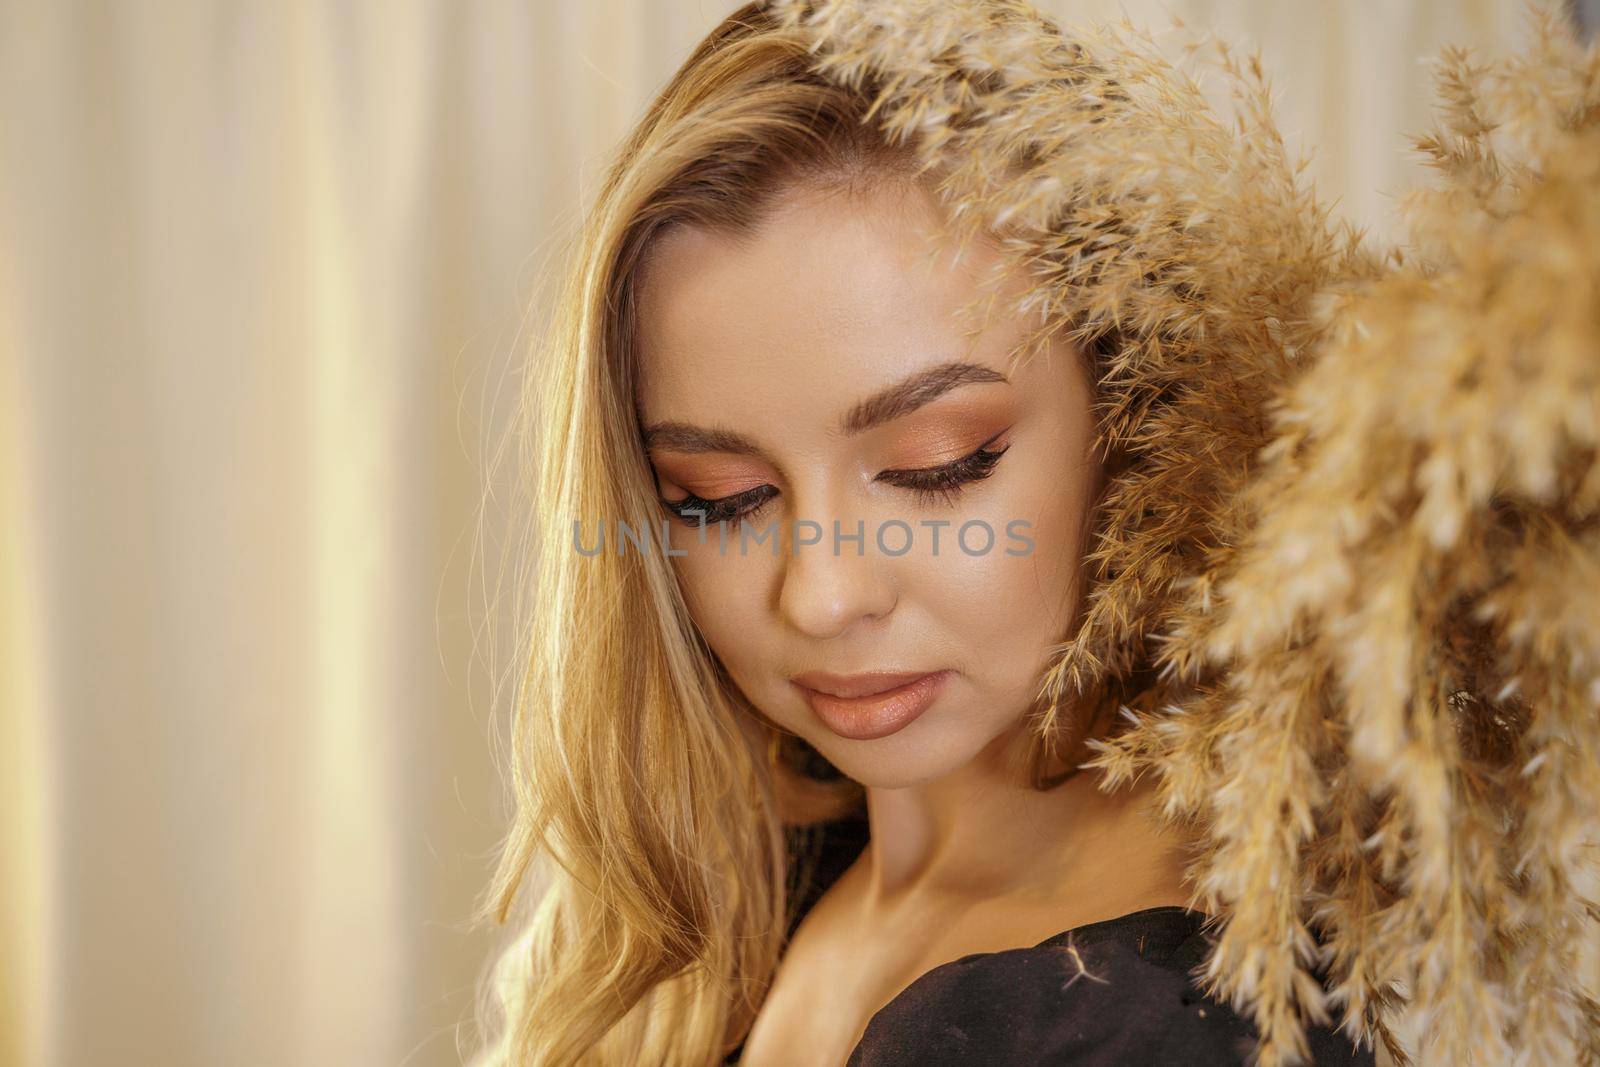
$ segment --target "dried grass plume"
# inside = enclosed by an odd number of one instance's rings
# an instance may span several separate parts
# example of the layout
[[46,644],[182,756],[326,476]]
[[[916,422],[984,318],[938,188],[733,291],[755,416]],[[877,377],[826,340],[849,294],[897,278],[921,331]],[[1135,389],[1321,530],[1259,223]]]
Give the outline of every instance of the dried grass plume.
[[[1066,335],[1093,359],[1099,440],[1112,460],[1093,521],[1082,622],[1061,640],[1040,691],[1037,751],[1071,755],[1089,723],[1114,723],[1083,752],[1110,788],[1153,774],[1165,816],[1198,843],[1189,868],[1192,903],[1217,917],[1202,982],[1257,1024],[1260,1067],[1304,1063],[1306,1022],[1330,1023],[1408,1063],[1392,1026],[1410,1008],[1429,1064],[1600,1064],[1600,1005],[1580,974],[1580,949],[1600,937],[1600,51],[1580,46],[1555,13],[1531,14],[1535,40],[1523,53],[1485,60],[1452,50],[1439,58],[1436,128],[1417,142],[1433,173],[1404,204],[1411,237],[1403,248],[1373,249],[1319,201],[1275,129],[1260,63],[1206,40],[1180,65],[1127,24],[1063,29],[1020,0],[772,0],[747,4],[702,40],[625,140],[589,208],[551,319],[536,340],[526,417],[530,550],[511,750],[516,812],[483,913],[498,922],[524,910],[489,983],[500,1024],[474,1064],[705,1065],[738,1045],[759,1009],[783,950],[792,860],[783,837],[801,798],[818,810],[839,791],[794,786],[774,734],[743,708],[696,633],[669,566],[652,553],[580,560],[563,548],[573,521],[607,514],[644,529],[658,513],[631,398],[634,277],[653,234],[686,220],[733,231],[752,224],[782,179],[908,160],[941,196],[955,239],[992,234],[1026,279],[1019,308],[1035,317],[1037,343]],[[1200,76],[1231,92],[1232,107],[1214,108]]]
[[1062,32],[1027,5],[1001,0],[779,3],[814,34],[819,67],[847,83],[870,74],[885,86],[876,104],[885,128],[915,144],[961,225],[999,229],[1039,281],[1028,302],[1101,353],[1101,432],[1127,458],[1098,517],[1090,611],[1049,678],[1059,705],[1114,701],[1123,719],[1092,760],[1113,786],[1148,769],[1159,775],[1167,815],[1203,831],[1194,896],[1223,919],[1204,980],[1256,1020],[1266,1067],[1303,1060],[1303,1020],[1333,1018],[1407,1062],[1385,1024],[1403,1003],[1414,1009],[1429,1063],[1600,1063],[1600,1006],[1580,979],[1578,949],[1600,936],[1595,853],[1600,817],[1600,61],[1553,13],[1532,13],[1536,41],[1522,54],[1486,61],[1448,50],[1437,64],[1437,131],[1419,139],[1436,179],[1406,202],[1411,244],[1375,258],[1319,206],[1274,128],[1260,67],[1213,43],[1203,57],[1234,91],[1236,115],[1215,115],[1197,86],[1128,25]]

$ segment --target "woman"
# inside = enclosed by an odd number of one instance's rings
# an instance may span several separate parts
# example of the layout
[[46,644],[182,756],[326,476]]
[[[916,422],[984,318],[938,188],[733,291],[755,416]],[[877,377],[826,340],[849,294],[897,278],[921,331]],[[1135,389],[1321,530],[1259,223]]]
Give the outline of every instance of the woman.
[[[1383,298],[1380,268],[1351,235],[1333,228],[1297,182],[1262,109],[1235,131],[1138,40],[1110,33],[1070,39],[1029,8],[1013,2],[749,4],[717,26],[663,90],[626,142],[591,208],[528,405],[537,432],[526,665],[511,756],[519,807],[490,906],[502,920],[516,899],[533,905],[496,976],[505,1024],[484,1057],[498,1063],[1372,1063],[1385,1014],[1408,982],[1426,1010],[1499,996],[1500,1011],[1460,1024],[1460,1041],[1514,1032],[1504,1005],[1544,998],[1524,1017],[1523,1048],[1574,1037],[1592,1000],[1560,981],[1548,938],[1583,900],[1558,876],[1581,869],[1572,850],[1531,855],[1519,881],[1459,850],[1502,809],[1554,818],[1530,802],[1532,746],[1551,734],[1504,692],[1519,663],[1486,651],[1492,638],[1410,586],[1421,622],[1394,622],[1294,581],[1306,517],[1351,521],[1334,485],[1325,511],[1305,487],[1339,431],[1296,389],[1362,342],[1327,305]],[[1341,564],[1352,549],[1390,553],[1424,574],[1450,539],[1418,544],[1372,518],[1360,538],[1326,536],[1302,573]],[[1401,634],[1419,657],[1392,667],[1388,692],[1365,691],[1338,655],[1370,633]],[[1598,746],[1581,718],[1557,719],[1567,774],[1580,773],[1564,818],[1594,811]],[[1419,725],[1413,694],[1431,686],[1457,699],[1460,744]],[[1433,519],[1472,523],[1516,506],[1514,478]],[[1516,578],[1513,540],[1485,521],[1478,556]],[[1546,661],[1524,672],[1559,709],[1576,708]],[[1394,751],[1416,760],[1420,786],[1383,764]],[[1465,829],[1418,807],[1419,798],[1466,812]],[[1406,970],[1406,947],[1454,953]],[[1301,606],[1285,616],[1258,580],[1277,573],[1282,603]],[[1595,637],[1581,618],[1560,632],[1569,646]],[[1287,396],[1301,423],[1268,417]]]

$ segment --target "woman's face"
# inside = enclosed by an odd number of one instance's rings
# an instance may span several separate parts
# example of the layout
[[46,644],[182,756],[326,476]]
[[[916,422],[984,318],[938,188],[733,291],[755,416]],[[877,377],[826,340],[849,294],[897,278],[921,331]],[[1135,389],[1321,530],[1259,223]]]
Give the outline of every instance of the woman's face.
[[[698,628],[750,703],[777,725],[805,738],[840,770],[866,786],[892,788],[925,783],[962,768],[1019,725],[1036,700],[1043,671],[1076,615],[1086,514],[1100,474],[1092,451],[1091,387],[1079,354],[1060,342],[1013,367],[1009,359],[1030,325],[1008,310],[1015,279],[1002,288],[983,332],[966,337],[956,309],[984,292],[979,283],[999,252],[971,243],[957,264],[946,247],[929,268],[924,250],[939,205],[922,186],[887,185],[859,197],[793,192],[757,231],[738,240],[681,227],[658,237],[639,287],[639,410],[684,594]],[[680,513],[708,502],[707,525]]]

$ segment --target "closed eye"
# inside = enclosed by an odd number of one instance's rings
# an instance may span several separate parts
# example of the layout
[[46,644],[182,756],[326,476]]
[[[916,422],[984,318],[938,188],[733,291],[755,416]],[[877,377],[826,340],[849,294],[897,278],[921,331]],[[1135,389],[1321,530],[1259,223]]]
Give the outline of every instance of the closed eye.
[[[885,470],[873,479],[913,492],[918,503],[951,503],[967,485],[990,476],[1010,445],[995,449],[988,447],[1008,432],[1009,428],[988,439],[971,453],[951,462],[928,468]],[[708,500],[688,493],[683,499],[672,501],[662,500],[663,506],[692,528],[752,518],[779,494],[772,485],[763,485],[731,496]]]
[[1008,431],[1002,430],[965,457],[936,467],[882,472],[874,479],[914,491],[919,502],[927,503],[934,502],[951,503],[966,485],[987,477],[992,474],[999,460],[1011,445],[992,450],[988,447]]

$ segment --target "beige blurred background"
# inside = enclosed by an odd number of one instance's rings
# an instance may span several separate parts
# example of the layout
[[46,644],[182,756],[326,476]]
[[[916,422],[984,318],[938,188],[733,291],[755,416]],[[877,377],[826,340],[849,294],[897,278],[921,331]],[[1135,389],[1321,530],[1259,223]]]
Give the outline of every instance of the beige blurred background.
[[[490,462],[515,399],[524,341],[540,320],[536,291],[612,145],[695,41],[735,4],[710,0],[486,0],[446,3],[0,1],[0,882],[0,1063],[54,1066],[453,1065],[470,1039],[471,994],[494,936],[466,925],[505,818],[490,746],[504,653],[493,640],[507,470]],[[1390,195],[1416,176],[1402,134],[1422,128],[1428,89],[1422,59],[1446,41],[1489,47],[1522,39],[1517,0],[1077,0],[1038,5],[1068,22],[1118,11],[1161,29],[1169,12],[1261,49],[1294,141],[1321,150],[1312,173],[1348,216],[1386,234]]]

